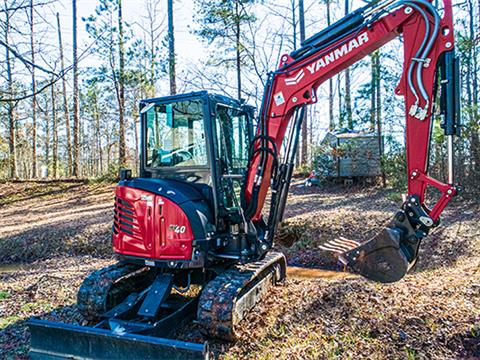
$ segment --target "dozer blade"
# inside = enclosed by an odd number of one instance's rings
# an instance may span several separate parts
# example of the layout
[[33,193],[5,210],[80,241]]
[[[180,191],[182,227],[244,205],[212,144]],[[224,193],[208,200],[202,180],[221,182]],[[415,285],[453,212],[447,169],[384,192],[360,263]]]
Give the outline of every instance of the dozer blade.
[[386,227],[373,238],[357,246],[358,243],[351,240],[343,239],[334,240],[321,247],[322,249],[339,253],[339,260],[355,272],[371,280],[383,283],[389,283],[398,281],[403,278],[409,269],[409,263],[405,254],[401,248],[400,243],[401,236],[398,230]]
[[200,344],[142,335],[130,334],[118,335],[109,330],[104,329],[71,325],[35,319],[30,319],[28,323],[31,335],[30,358],[34,360],[39,359],[53,360],[64,359],[148,359],[208,359],[208,344]]

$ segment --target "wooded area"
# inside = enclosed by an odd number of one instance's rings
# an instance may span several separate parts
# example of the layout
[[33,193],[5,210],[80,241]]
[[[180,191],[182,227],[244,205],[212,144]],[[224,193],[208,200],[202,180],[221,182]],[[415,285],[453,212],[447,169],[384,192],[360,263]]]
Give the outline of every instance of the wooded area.
[[[57,0],[4,0],[0,13],[1,40],[0,115],[0,179],[88,177],[101,178],[115,175],[121,166],[137,169],[140,147],[138,105],[140,99],[203,89],[245,99],[259,108],[266,74],[276,68],[281,55],[299,47],[302,40],[337,20],[359,5],[348,1],[319,1],[287,0],[282,2],[247,0],[218,1],[210,0],[194,0],[189,27],[191,34],[201,41],[208,55],[188,65],[181,61],[186,49],[175,42],[175,12],[183,5],[181,1],[146,0],[138,6],[138,19],[132,23],[125,20],[122,0],[99,0],[95,10],[90,16],[78,18],[76,1],[64,2]],[[299,170],[305,171],[311,168],[323,135],[329,130],[345,128],[378,132],[385,138],[382,166],[391,185],[403,180],[404,158],[404,112],[402,98],[396,98],[393,92],[401,73],[402,45],[400,40],[389,44],[332,79],[319,90],[319,102],[307,112],[298,159]],[[454,3],[458,55],[461,59],[463,137],[457,140],[457,177],[471,191],[478,182],[480,170],[479,109],[479,58],[480,2],[467,0]],[[444,179],[446,151],[439,117],[432,132],[431,170],[440,180]],[[72,8],[71,33],[65,34],[65,25],[59,14],[67,6]],[[78,32],[82,27],[90,36],[79,43]]]
[[[462,137],[455,137],[455,180],[465,188],[458,197],[451,180],[443,187],[440,208],[450,202],[441,219],[431,209],[430,188],[425,202],[413,191],[406,197],[405,105],[394,92],[403,70],[404,56],[401,36],[325,82],[315,95],[318,101],[295,119],[286,134],[302,134],[296,156],[288,147],[281,162],[260,159],[248,176],[240,175],[246,163],[245,113],[235,108],[238,102],[208,97],[211,113],[197,111],[206,95],[185,97],[185,107],[152,101],[141,116],[145,126],[140,130],[140,100],[203,90],[243,100],[259,109],[269,73],[277,68],[283,55],[300,48],[303,41],[365,4],[356,0],[0,0],[0,283],[0,359],[26,359],[39,354],[85,358],[139,357],[151,344],[153,357],[195,350],[199,358],[240,359],[480,359],[480,201],[479,67],[480,53],[480,0],[454,0],[456,52],[460,58]],[[429,175],[447,183],[448,149],[437,95],[431,134]],[[407,38],[419,42],[418,30],[429,26],[410,21],[412,7],[429,5],[419,1],[386,16],[410,23]],[[113,184],[121,168],[130,168],[137,176],[143,136],[147,143],[145,179],[130,179],[130,173],[122,171],[120,187]],[[202,163],[180,153],[195,148],[197,133],[202,142]],[[444,48],[449,49],[451,22],[437,26]],[[172,134],[168,153],[165,146],[150,146],[150,138]],[[268,145],[269,139],[260,131],[260,154],[281,147]],[[433,59],[421,56],[409,61],[421,70]],[[411,166],[409,188],[424,181]],[[413,146],[408,158],[423,156],[424,147]],[[195,127],[210,115],[214,126]],[[359,54],[374,47],[373,40],[363,49],[357,44]],[[281,118],[273,112],[259,120]],[[313,99],[311,91],[302,92],[305,100]],[[270,190],[271,196],[265,205],[262,196]],[[341,47],[352,47],[353,35]],[[325,47],[331,55],[341,48]],[[428,133],[428,123],[423,122],[422,134]],[[185,141],[186,147],[178,147],[177,138]],[[366,180],[355,185],[353,178]],[[423,110],[432,103],[430,95]]]

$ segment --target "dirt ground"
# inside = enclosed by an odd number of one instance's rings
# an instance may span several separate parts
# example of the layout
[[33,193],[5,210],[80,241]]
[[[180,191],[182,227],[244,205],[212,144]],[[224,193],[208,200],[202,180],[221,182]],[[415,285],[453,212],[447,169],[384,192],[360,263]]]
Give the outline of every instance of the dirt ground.
[[[290,265],[311,268],[315,270],[291,268],[286,285],[275,288],[262,303],[250,313],[243,324],[239,340],[234,343],[211,342],[211,347],[215,356],[225,359],[249,358],[268,359],[332,359],[337,358],[404,359],[480,359],[480,256],[479,205],[458,200],[445,212],[443,224],[424,241],[421,258],[414,271],[401,281],[390,285],[379,285],[350,274],[332,272],[338,269],[335,259],[317,248],[321,243],[340,236],[361,240],[373,235],[390,218],[401,201],[399,195],[391,190],[338,188],[326,190],[293,186],[287,208],[286,220],[279,232],[279,248],[287,254]],[[31,316],[77,324],[87,324],[75,308],[76,292],[83,278],[91,271],[115,262],[110,253],[110,231],[112,219],[113,185],[75,183],[43,184],[0,184],[0,358],[27,358],[29,335],[25,322]],[[188,329],[189,341],[205,341],[194,326]]]

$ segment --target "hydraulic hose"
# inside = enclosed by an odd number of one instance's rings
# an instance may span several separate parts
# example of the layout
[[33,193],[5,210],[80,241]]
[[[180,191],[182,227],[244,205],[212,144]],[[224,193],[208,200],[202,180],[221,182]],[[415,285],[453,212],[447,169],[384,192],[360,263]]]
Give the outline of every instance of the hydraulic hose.
[[[440,18],[436,8],[427,1],[423,0],[411,0],[407,1],[398,1],[388,8],[390,10],[400,5],[410,6],[419,12],[422,16],[424,18],[426,29],[425,35],[421,45],[415,56],[417,58],[417,62],[423,63],[431,49],[438,35],[440,24]],[[421,95],[426,102],[426,106],[428,106],[429,98],[424,86],[421,74],[422,74],[423,64],[417,67],[416,75],[417,83]],[[407,78],[410,89],[415,96],[418,103],[418,95],[413,85],[412,76],[413,69],[417,64],[412,62],[410,65]],[[414,5],[417,4],[423,5],[432,15],[434,19],[434,25],[432,34],[429,36],[430,26],[429,20],[424,10]],[[425,47],[425,41],[429,37],[429,40]]]
[[[400,3],[402,3],[413,8],[419,12],[422,16],[425,22],[425,35],[420,46],[415,54],[415,58],[420,58],[425,45],[427,42],[430,31],[430,23],[426,14],[424,10],[415,4],[414,3],[405,1]],[[417,63],[414,61],[412,61],[409,66],[407,76],[408,85],[411,91],[416,99],[416,104],[419,104],[419,99],[418,94],[414,86],[412,78],[413,71]]]
[[[259,122],[260,136],[256,138],[260,141],[260,151],[258,152],[260,155],[259,165],[257,169],[255,169],[255,175],[251,190],[251,195],[250,200],[245,210],[245,217],[249,220],[251,219],[257,210],[259,186],[257,184],[258,179],[263,178],[265,166],[268,159],[268,151],[265,150],[269,147],[268,140],[267,141],[268,133],[267,129],[268,105],[267,101],[271,98],[273,89],[273,73],[270,73],[265,86],[263,99],[259,116]],[[255,152],[252,152],[250,158],[250,166],[253,164]]]
[[[434,18],[434,27],[432,35],[429,42],[425,48],[420,59],[424,60],[432,48],[435,41],[438,35],[440,26],[440,17],[436,9],[428,2],[424,0],[412,0],[423,5],[430,10]],[[421,74],[423,66],[417,66],[417,83],[419,83],[420,92],[424,98],[428,106],[429,100],[428,95],[423,85],[423,80],[422,82]]]

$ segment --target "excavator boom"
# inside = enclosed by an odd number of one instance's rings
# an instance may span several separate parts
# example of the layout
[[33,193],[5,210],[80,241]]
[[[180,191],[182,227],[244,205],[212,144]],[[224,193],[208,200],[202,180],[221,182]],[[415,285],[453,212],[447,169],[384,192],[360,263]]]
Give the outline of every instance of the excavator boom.
[[[283,55],[278,70],[270,74],[266,85],[260,114],[258,131],[253,146],[244,193],[244,208],[246,217],[256,223],[261,221],[263,207],[268,189],[272,186],[272,198],[268,222],[264,234],[264,242],[270,246],[276,226],[281,221],[294,164],[294,155],[297,148],[300,125],[304,118],[304,106],[317,103],[316,90],[324,82],[398,36],[403,35],[404,70],[394,94],[405,98],[406,147],[408,186],[407,200],[400,211],[386,229],[369,242],[351,248],[347,242],[327,245],[329,249],[338,252],[342,261],[367,278],[383,282],[398,281],[417,260],[419,243],[432,227],[438,224],[440,213],[456,193],[453,175],[453,136],[459,133],[458,84],[458,62],[454,54],[454,37],[451,0],[444,0],[443,18],[431,3],[425,0],[380,1],[374,5],[370,4],[354,12],[325,30],[306,40],[301,48],[288,55]],[[428,176],[428,157],[437,83],[441,86],[441,112],[449,149],[448,184],[444,184]],[[441,197],[431,210],[425,206],[425,195],[428,186],[433,186],[441,192]],[[288,130],[287,145],[283,163],[279,164],[279,150]]]

